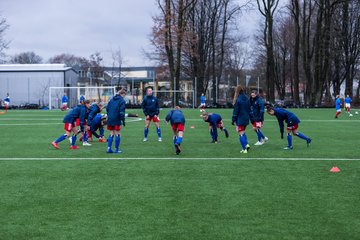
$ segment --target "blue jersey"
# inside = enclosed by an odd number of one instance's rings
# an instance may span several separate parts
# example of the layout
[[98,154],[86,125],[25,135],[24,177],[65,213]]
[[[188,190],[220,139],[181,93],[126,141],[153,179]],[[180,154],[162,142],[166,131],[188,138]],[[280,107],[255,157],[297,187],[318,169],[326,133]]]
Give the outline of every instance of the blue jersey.
[[210,125],[211,123],[212,131],[212,135],[215,141],[217,140],[217,135],[218,137],[217,130],[217,126],[222,120],[222,119],[221,115],[214,113],[208,115],[208,119],[206,120],[205,121],[205,122],[209,122]]
[[81,102],[85,101],[85,97],[81,95],[79,101]]
[[205,104],[205,96],[201,95],[203,96],[200,96],[200,102],[201,104]]
[[340,110],[341,108],[341,99],[339,98],[337,98],[335,102],[335,106],[336,110]]
[[125,119],[125,101],[122,96],[118,95],[115,95],[109,102],[106,108],[107,113],[108,117],[107,125],[110,126],[118,126],[122,125],[122,124]]
[[96,103],[92,105],[91,106],[89,110],[88,116],[87,120],[88,118],[88,125],[90,126],[93,119],[99,112],[100,114],[100,109],[98,105]]
[[62,98],[62,103],[68,103],[68,98],[65,94]]
[[145,116],[146,116],[150,115],[148,116],[152,117],[156,115],[159,115],[160,109],[158,101],[158,99],[152,95],[150,96],[145,96],[142,103],[142,109]]
[[68,113],[65,116],[63,122],[65,123],[69,123],[74,124],[74,123],[78,117],[80,120],[80,126],[83,131],[86,115],[87,109],[85,105],[78,105]]
[[185,124],[185,118],[181,110],[177,110],[176,109],[169,111],[169,112],[166,117],[165,119],[168,123],[170,121],[171,124],[179,124],[177,123]]
[[6,102],[10,103],[10,97],[8,95],[4,100],[4,102]]
[[96,114],[94,118],[92,120],[91,124],[89,124],[91,129],[89,130],[94,131],[95,131],[103,126],[101,122],[102,119],[102,115],[100,114]]
[[291,112],[281,108],[274,108],[274,114],[276,117],[277,118],[280,129],[280,132],[283,133],[284,131],[284,121],[286,122],[288,127],[294,126],[300,123],[300,121],[295,114]]
[[256,98],[251,98],[250,101],[251,110],[250,113],[250,118],[251,122],[263,122],[264,120],[264,104],[262,99],[258,96],[254,97]]
[[344,101],[345,103],[350,104],[352,101],[353,100],[349,97],[346,97]]
[[232,120],[234,123],[235,121],[237,126],[246,126],[249,124],[250,114],[250,102],[248,97],[244,94],[240,94],[237,99],[234,106],[232,118]]

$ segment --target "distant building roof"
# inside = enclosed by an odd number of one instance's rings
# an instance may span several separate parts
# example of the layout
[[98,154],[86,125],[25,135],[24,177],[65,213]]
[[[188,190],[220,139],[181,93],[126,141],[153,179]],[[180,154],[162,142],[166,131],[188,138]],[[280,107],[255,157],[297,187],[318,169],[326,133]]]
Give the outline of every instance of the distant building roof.
[[70,67],[68,67],[64,64],[0,64],[0,72],[43,72],[66,71],[71,70],[75,71]]

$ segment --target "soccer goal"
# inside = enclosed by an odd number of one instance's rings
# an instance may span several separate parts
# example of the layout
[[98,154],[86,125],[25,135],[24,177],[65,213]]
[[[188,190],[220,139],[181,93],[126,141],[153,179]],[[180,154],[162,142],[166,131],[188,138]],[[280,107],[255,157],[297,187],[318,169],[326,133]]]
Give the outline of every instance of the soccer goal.
[[108,102],[111,98],[111,97],[115,95],[115,86],[109,86],[105,87],[49,87],[49,109],[60,109],[63,96],[65,92],[68,98],[68,107],[70,108],[74,107],[79,104],[79,100],[80,96],[83,96],[91,102],[101,101],[104,102]]
[[178,105],[181,107],[190,108],[194,108],[195,106],[195,97],[194,99],[195,94],[194,91],[190,90],[189,91],[183,90],[175,90],[177,91],[171,90],[154,90],[154,93],[158,99],[161,107],[173,107],[174,105],[175,100],[178,99]]

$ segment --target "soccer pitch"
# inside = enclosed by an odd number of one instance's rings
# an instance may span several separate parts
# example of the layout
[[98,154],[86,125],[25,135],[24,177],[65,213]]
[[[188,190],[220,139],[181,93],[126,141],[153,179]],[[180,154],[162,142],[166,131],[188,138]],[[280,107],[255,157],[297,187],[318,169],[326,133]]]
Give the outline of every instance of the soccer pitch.
[[[212,109],[207,111],[221,114],[230,135],[228,139],[219,131],[219,144],[212,144],[207,124],[201,120],[199,110],[183,110],[186,118],[185,132],[181,155],[177,156],[173,148],[171,127],[161,122],[163,142],[158,142],[154,125],[150,125],[149,142],[142,142],[144,121],[136,118],[129,118],[121,133],[121,154],[106,154],[106,143],[95,142],[89,147],[84,147],[78,143],[80,150],[69,150],[67,140],[60,143],[61,150],[55,149],[49,144],[63,133],[62,119],[66,112],[54,111],[11,111],[0,116],[0,209],[0,239],[308,239],[360,239],[360,233],[360,173],[359,127],[360,115],[354,115],[351,119],[344,111],[339,119],[334,119],[334,109],[291,109],[301,120],[299,130],[314,140],[309,148],[301,138],[293,137],[294,150],[288,151],[282,150],[287,144],[286,139],[281,139],[276,117],[266,116],[263,131],[270,141],[260,147],[252,145],[257,141],[255,133],[248,126],[247,135],[252,148],[248,154],[240,154],[239,139],[231,123],[231,109]],[[340,167],[341,173],[328,172],[332,166]],[[167,110],[163,109],[160,115],[161,121],[166,116]],[[132,113],[139,113],[143,118],[141,110],[128,110]]]

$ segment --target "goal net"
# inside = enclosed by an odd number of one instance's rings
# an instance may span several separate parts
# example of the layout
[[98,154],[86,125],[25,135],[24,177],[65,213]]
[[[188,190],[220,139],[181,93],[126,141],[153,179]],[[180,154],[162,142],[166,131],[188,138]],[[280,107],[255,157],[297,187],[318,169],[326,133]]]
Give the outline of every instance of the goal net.
[[154,90],[154,93],[158,99],[160,107],[174,107],[174,103],[176,99],[178,100],[178,104],[180,107],[187,108],[194,108],[195,104],[194,91],[178,90],[177,91],[171,90]]
[[107,87],[49,87],[49,109],[60,109],[62,104],[62,98],[65,92],[68,98],[68,108],[72,108],[79,104],[80,95],[84,97],[91,102],[101,101],[102,102],[108,102],[115,94],[115,86],[109,86]]

